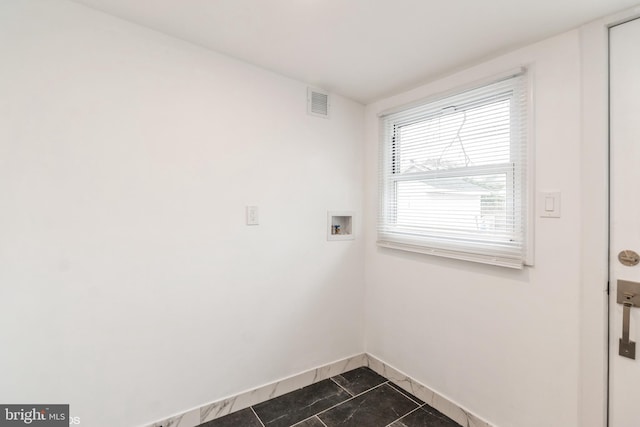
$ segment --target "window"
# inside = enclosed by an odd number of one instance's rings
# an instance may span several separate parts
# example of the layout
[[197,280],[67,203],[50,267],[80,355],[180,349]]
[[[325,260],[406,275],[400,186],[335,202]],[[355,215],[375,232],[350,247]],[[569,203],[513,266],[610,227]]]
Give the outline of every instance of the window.
[[487,85],[426,102],[381,116],[381,145],[379,178],[380,200],[378,228],[378,243],[383,246],[522,269],[527,259],[528,198],[527,183],[527,103],[526,74],[520,72]]

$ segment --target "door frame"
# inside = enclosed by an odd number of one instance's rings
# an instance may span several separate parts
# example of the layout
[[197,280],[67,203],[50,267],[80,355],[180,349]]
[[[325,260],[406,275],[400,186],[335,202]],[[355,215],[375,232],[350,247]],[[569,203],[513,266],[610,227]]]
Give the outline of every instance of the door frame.
[[582,65],[581,69],[582,99],[582,149],[580,153],[581,175],[581,213],[582,217],[581,232],[581,289],[579,297],[580,313],[580,330],[578,404],[580,427],[606,427],[608,423],[608,384],[609,314],[608,309],[609,253],[609,75],[608,71],[609,57],[609,27],[640,17],[640,6],[585,24],[579,29],[580,33]]

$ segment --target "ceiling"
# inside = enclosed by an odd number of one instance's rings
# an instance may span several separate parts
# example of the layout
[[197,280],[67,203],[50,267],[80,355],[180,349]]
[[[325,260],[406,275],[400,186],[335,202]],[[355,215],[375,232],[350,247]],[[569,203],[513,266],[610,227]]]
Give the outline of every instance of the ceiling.
[[576,27],[597,18],[634,6],[638,0],[337,0],[74,0],[108,13],[342,95],[365,104],[416,86],[486,58]]

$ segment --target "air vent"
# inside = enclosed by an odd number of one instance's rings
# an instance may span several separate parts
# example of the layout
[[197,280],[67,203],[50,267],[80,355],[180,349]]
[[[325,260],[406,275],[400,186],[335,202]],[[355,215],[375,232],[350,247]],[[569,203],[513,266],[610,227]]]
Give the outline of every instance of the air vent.
[[307,107],[308,114],[320,117],[329,118],[329,94],[326,92],[318,89],[312,88],[308,88],[308,92]]

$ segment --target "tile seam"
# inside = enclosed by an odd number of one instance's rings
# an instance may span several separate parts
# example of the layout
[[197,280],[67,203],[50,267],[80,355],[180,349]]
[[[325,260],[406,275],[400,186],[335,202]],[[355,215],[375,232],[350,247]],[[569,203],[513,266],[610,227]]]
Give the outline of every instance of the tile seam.
[[254,415],[258,420],[262,426],[263,427],[265,427],[265,425],[264,423],[255,411],[253,407],[254,406],[250,406],[250,408]]
[[403,418],[408,416],[413,413],[417,411],[422,407],[420,406],[417,407],[406,414],[393,421],[385,426],[386,427],[390,427],[390,426]]
[[352,397],[356,396],[348,390],[337,382],[337,381],[334,380],[334,377],[330,377],[329,379],[338,386],[346,392]]

